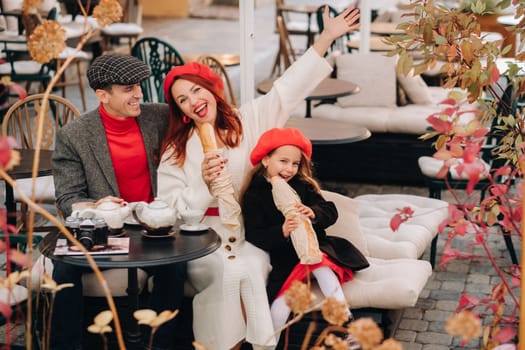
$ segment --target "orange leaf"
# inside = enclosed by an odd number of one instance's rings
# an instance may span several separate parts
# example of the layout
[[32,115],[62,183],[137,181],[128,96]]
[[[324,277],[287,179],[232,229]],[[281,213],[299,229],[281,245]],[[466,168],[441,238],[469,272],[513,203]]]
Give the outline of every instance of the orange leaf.
[[495,83],[498,82],[499,78],[500,78],[500,74],[499,70],[496,65],[494,65],[491,71],[491,83]]

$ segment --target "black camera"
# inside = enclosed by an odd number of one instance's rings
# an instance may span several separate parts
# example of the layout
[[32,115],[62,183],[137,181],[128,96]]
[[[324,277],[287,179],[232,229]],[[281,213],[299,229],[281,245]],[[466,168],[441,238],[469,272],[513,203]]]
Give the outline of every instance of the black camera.
[[[70,217],[66,218],[66,226],[75,237],[87,250],[91,250],[95,245],[107,245],[108,241],[108,229],[104,220],[98,218],[90,219],[74,217]],[[71,241],[67,243],[71,246]]]

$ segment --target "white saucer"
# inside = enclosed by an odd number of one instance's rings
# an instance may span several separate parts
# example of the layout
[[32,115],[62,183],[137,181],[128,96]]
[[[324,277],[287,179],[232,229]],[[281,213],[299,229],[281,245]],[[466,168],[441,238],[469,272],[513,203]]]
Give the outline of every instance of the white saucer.
[[203,231],[208,229],[209,227],[206,225],[202,223],[198,223],[200,224],[194,225],[182,224],[180,227],[181,230],[186,231]]
[[163,235],[151,235],[147,233],[148,232],[144,230],[140,232],[143,237],[155,239],[161,239],[170,238],[175,236],[175,231],[171,231],[167,234]]

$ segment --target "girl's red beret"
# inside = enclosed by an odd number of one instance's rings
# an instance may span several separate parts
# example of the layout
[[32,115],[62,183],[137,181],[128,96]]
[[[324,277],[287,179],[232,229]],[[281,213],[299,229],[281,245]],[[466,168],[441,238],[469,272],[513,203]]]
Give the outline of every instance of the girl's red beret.
[[262,134],[259,139],[257,144],[252,151],[250,155],[250,160],[253,166],[258,163],[270,152],[279,147],[286,145],[292,145],[300,148],[308,159],[311,159],[312,149],[312,145],[309,139],[304,136],[298,129],[292,128],[272,128]]

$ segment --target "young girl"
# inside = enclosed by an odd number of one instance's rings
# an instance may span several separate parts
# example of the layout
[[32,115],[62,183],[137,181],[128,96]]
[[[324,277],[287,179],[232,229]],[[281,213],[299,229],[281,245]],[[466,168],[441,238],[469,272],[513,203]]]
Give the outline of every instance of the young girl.
[[[340,284],[353,279],[353,272],[368,266],[367,260],[351,243],[341,238],[326,236],[325,229],[335,223],[338,216],[337,210],[333,202],[327,201],[321,195],[319,185],[312,176],[311,162],[312,144],[299,130],[291,128],[273,128],[262,134],[257,144],[251,153],[250,160],[255,167],[253,176],[243,196],[242,206],[247,240],[253,244],[269,253],[272,267],[267,286],[274,328],[278,329],[286,323],[291,310],[285,303],[284,292],[294,280],[305,280],[309,271],[313,274],[324,296],[333,296],[336,300],[347,303]],[[298,219],[293,217],[285,218],[275,205],[272,193],[272,182],[276,179],[283,179],[295,190],[301,201],[296,204],[297,211],[311,220],[322,252],[322,262],[311,265],[301,264],[290,239],[292,232],[299,227]],[[349,309],[349,318],[353,317]]]

